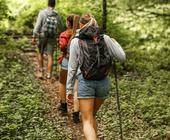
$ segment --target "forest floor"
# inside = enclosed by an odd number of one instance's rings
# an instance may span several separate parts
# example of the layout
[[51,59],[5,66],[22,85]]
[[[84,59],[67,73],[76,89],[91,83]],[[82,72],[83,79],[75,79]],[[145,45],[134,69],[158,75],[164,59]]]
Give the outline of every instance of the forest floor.
[[[72,122],[71,114],[63,116],[57,109],[60,103],[60,100],[58,86],[59,83],[58,78],[53,76],[50,80],[45,78],[45,74],[43,79],[38,79],[38,65],[36,47],[30,45],[28,38],[24,38],[21,40],[16,39],[14,40],[8,39],[7,44],[0,46],[0,108],[0,113],[3,119],[0,119],[1,126],[0,127],[0,134],[3,139],[39,139],[52,140],[50,139],[59,140],[83,140],[82,126],[81,122],[77,125]],[[161,57],[159,51],[154,50],[150,52],[142,51],[144,50],[139,51],[138,49],[126,51],[128,56],[135,56],[135,58],[128,58],[131,60],[135,60],[135,63],[127,62],[126,67],[131,69],[136,68],[138,73],[130,73],[125,72],[123,75],[119,75],[119,88],[121,95],[122,120],[123,124],[123,135],[128,140],[139,140],[146,139],[161,140],[165,139],[169,140],[169,83],[169,57],[163,57],[168,55],[168,48],[161,48]],[[100,131],[98,131],[100,139],[113,140],[119,140],[119,126],[118,117],[116,109],[114,78],[110,77],[110,81],[112,85],[110,97],[104,103],[97,115],[98,126]],[[141,64],[141,56],[143,56],[143,60],[146,60]],[[45,67],[47,64],[47,59],[45,55]],[[165,60],[159,57],[168,58]],[[148,58],[149,55],[153,57]],[[159,64],[158,61],[162,60]]]
[[[45,71],[42,79],[38,78],[39,72],[38,71],[38,60],[36,51],[27,52],[27,50],[25,53],[28,61],[29,61],[34,70],[34,74],[37,78],[36,78],[42,85],[45,94],[45,98],[46,96],[50,102],[51,105],[50,110],[46,115],[47,119],[51,120],[54,124],[60,125],[65,131],[64,133],[65,133],[73,136],[71,136],[73,140],[80,140],[84,139],[83,136],[82,131],[82,127],[81,123],[77,124],[73,123],[72,120],[71,114],[64,115],[59,112],[57,108],[58,108],[60,104],[59,89],[59,83],[57,75],[55,78],[54,75],[51,79],[47,79],[45,73]],[[46,56],[44,62],[46,66],[47,64],[47,60]],[[46,69],[45,70],[46,72]]]

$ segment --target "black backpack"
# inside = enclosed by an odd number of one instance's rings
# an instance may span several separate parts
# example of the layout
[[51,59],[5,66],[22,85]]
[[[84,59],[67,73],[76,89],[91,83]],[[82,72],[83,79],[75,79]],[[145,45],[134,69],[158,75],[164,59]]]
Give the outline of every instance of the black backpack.
[[[80,32],[79,38],[80,56],[79,62],[80,64],[80,69],[82,74],[85,79],[90,80],[101,80],[105,78],[108,74],[112,63],[112,59],[110,56],[108,49],[104,40],[103,34],[99,34],[98,31],[96,32],[95,37],[97,34],[97,41],[95,41],[91,35],[89,37],[89,31],[85,30],[86,31]],[[94,27],[92,27],[92,32],[94,35]],[[88,31],[88,36],[83,36],[87,33]]]

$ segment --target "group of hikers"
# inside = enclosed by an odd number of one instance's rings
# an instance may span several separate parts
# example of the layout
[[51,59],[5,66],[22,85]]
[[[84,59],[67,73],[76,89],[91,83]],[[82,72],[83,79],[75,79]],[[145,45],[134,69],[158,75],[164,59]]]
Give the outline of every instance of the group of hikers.
[[60,105],[58,110],[65,114],[69,113],[68,112],[68,107],[74,110],[72,114],[74,124],[75,123],[79,123],[80,121],[79,117],[81,117],[83,128],[84,135],[87,140],[97,140],[97,125],[95,116],[97,112],[109,94],[109,90],[110,84],[108,74],[112,65],[113,58],[115,58],[123,62],[126,60],[126,55],[121,47],[118,42],[103,33],[99,27],[97,22],[92,14],[88,13],[81,16],[74,14],[70,14],[66,19],[66,25],[67,29],[62,32],[62,24],[60,16],[54,9],[56,4],[55,0],[48,0],[48,8],[40,11],[33,31],[33,36],[32,43],[35,44],[36,42],[36,38],[38,38],[38,50],[39,73],[40,73],[39,77],[43,77],[44,71],[43,66],[44,68],[43,62],[44,54],[47,54],[48,60],[47,73],[47,77],[49,80],[52,76],[53,58],[53,53],[54,53],[57,42],[61,51],[61,54],[58,58],[58,63],[60,64],[59,81],[59,85]]

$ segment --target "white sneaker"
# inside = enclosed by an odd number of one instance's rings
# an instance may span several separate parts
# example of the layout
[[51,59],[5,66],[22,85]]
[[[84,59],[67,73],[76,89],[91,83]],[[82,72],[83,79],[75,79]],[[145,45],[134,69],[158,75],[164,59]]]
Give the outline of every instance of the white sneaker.
[[47,73],[47,79],[51,79],[51,75],[52,77],[51,73]]

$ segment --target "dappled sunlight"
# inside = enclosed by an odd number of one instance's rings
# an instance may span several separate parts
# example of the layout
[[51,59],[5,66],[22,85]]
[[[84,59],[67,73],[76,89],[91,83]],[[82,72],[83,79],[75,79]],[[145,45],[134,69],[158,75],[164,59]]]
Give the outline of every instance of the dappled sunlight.
[[[119,42],[126,54],[127,59],[125,63],[116,62],[118,79],[118,84],[120,95],[121,110],[123,131],[124,140],[143,140],[154,139],[161,140],[168,139],[170,128],[170,95],[170,45],[170,3],[166,0],[161,0],[157,1],[153,0],[107,0],[107,34]],[[58,86],[59,65],[55,64],[55,75],[51,79],[41,78],[37,78],[39,69],[38,65],[37,52],[38,49],[37,44],[31,45],[32,34],[39,11],[47,7],[47,0],[0,0],[0,92],[0,139],[20,139],[69,140],[73,139],[80,140],[83,138],[82,131],[82,124],[73,124],[70,118],[70,113],[66,116],[62,116],[57,109],[60,102]],[[102,106],[97,114],[97,119],[99,124],[98,135],[102,140],[117,140],[120,138],[119,119],[117,108],[114,73],[110,73],[109,76],[111,85],[109,97]],[[65,21],[67,16],[72,13],[80,15],[84,13],[92,13],[96,19],[100,27],[102,26],[102,0],[57,0],[55,10],[61,15],[61,19],[65,29],[66,28]],[[57,58],[60,54],[59,48],[55,48],[55,56],[53,57],[57,63]],[[47,63],[47,55],[44,55],[45,66]],[[48,70],[45,67],[43,71]]]

